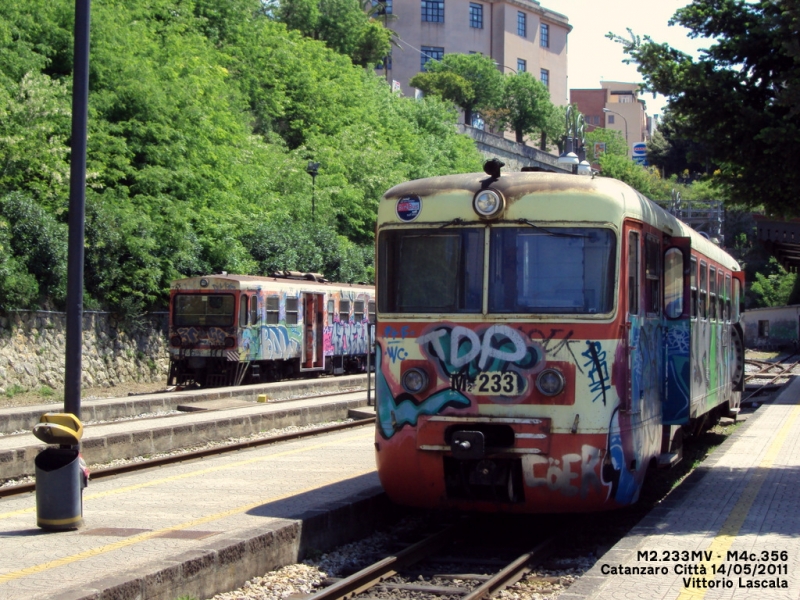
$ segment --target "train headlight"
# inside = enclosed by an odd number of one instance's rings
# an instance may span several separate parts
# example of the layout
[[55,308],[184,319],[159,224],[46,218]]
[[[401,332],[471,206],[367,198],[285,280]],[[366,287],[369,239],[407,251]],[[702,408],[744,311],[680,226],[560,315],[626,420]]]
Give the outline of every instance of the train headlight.
[[537,376],[536,383],[537,390],[547,396],[555,396],[562,392],[565,386],[565,379],[562,373],[555,369],[545,369]]
[[180,336],[179,335],[175,335],[170,338],[170,344],[174,347],[180,347],[182,342],[182,340]]
[[236,339],[232,337],[226,337],[224,341],[224,344],[226,348],[232,348],[236,346]]
[[417,394],[426,388],[428,384],[428,376],[422,369],[416,368],[410,368],[403,375],[401,381],[402,386],[408,393]]
[[478,192],[473,199],[473,207],[478,216],[484,218],[493,218],[497,216],[502,212],[505,203],[503,197],[495,190],[488,189]]

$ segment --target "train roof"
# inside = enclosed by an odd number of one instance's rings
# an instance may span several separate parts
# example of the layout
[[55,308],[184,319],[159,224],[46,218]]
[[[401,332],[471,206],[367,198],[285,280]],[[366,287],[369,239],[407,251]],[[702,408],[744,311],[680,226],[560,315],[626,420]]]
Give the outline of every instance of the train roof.
[[[508,212],[512,214],[514,204],[523,198],[534,201],[533,207],[538,214],[526,217],[537,222],[545,211],[548,220],[565,221],[586,221],[619,223],[625,218],[631,218],[645,222],[674,237],[687,237],[691,239],[691,246],[700,253],[732,270],[741,270],[738,262],[725,251],[692,228],[623,182],[608,177],[592,177],[542,172],[506,172],[489,186],[500,191],[506,199]],[[415,195],[433,202],[462,199],[468,194],[470,212],[472,196],[488,181],[485,173],[470,173],[413,180],[395,186],[385,193],[379,211],[379,224],[401,223],[394,208],[395,202],[402,198]],[[417,222],[449,221],[446,212],[433,207],[427,218],[422,212]],[[538,196],[543,202],[535,203]],[[552,202],[554,196],[559,198]]]
[[[320,280],[318,274],[299,274],[291,276],[275,276],[271,277],[231,274],[223,273],[219,274],[201,275],[171,281],[170,288],[174,290],[189,290],[206,289],[223,291],[225,290],[280,289],[292,290],[303,289],[334,290],[338,289],[360,291],[371,291],[373,286],[332,282]],[[205,286],[201,283],[205,279]]]

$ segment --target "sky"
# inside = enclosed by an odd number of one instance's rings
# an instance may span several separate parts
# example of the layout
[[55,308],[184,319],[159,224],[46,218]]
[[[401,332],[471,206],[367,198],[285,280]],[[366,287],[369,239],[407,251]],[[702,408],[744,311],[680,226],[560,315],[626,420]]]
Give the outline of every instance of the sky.
[[[567,16],[573,28],[568,37],[568,88],[579,89],[598,89],[601,81],[641,82],[642,78],[634,65],[625,65],[622,61],[626,56],[622,50],[623,46],[604,37],[609,32],[624,36],[628,36],[627,27],[640,36],[649,35],[655,42],[668,44],[693,56],[699,56],[698,49],[708,47],[711,41],[705,39],[693,40],[687,37],[688,30],[677,25],[669,27],[668,22],[677,9],[691,3],[690,0],[539,0],[543,7]],[[660,114],[667,100],[659,95],[655,100],[650,92],[641,96],[646,102],[648,115]]]

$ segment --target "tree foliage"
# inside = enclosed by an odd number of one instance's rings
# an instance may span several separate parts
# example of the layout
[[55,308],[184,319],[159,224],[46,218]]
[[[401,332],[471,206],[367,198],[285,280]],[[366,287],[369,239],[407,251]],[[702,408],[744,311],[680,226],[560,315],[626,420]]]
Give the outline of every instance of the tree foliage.
[[629,38],[608,34],[623,45],[632,62],[636,62],[647,89],[668,96],[676,133],[679,137],[706,146],[708,159],[719,166],[720,173],[716,180],[733,202],[750,207],[762,207],[776,215],[799,216],[800,207],[795,200],[800,194],[800,155],[792,150],[800,133],[800,45],[796,39],[800,24],[800,7],[795,0],[763,0],[752,2],[736,0],[695,0],[692,4],[677,11],[671,21],[689,29],[692,36],[702,36],[716,40],[697,60],[667,45],[633,35]]
[[502,99],[494,120],[497,127],[504,129],[508,128],[515,132],[516,143],[523,143],[525,136],[546,134],[551,117],[555,110],[550,98],[549,90],[544,84],[528,72],[521,72],[516,74],[504,75],[503,80],[503,86]]

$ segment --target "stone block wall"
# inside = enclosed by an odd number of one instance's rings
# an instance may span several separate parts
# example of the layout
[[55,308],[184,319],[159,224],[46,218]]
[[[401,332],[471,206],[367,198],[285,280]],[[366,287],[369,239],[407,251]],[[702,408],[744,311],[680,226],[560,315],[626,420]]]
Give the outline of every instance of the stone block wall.
[[[166,380],[168,368],[167,335],[167,313],[148,314],[135,330],[124,327],[111,313],[87,312],[83,316],[82,387],[107,387],[127,382],[157,382]],[[45,311],[18,311],[0,314],[0,395],[9,391],[38,390],[45,386],[55,390],[63,390],[65,370],[66,332],[66,313]]]

